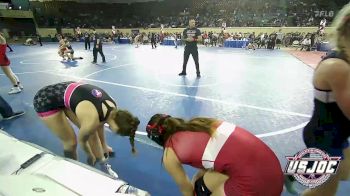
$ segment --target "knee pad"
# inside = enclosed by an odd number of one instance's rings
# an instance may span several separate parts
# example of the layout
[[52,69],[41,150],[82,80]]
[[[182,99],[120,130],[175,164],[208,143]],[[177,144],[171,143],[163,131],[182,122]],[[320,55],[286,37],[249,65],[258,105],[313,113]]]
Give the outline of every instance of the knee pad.
[[204,182],[203,175],[202,177],[196,180],[194,188],[196,195],[197,196],[210,196],[212,193],[207,187]]

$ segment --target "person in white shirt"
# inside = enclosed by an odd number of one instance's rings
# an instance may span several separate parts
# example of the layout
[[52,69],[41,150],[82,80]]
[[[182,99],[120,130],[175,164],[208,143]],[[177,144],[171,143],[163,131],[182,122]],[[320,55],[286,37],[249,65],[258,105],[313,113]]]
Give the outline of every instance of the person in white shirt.
[[306,51],[310,51],[311,44],[311,40],[309,36],[305,36],[307,37],[302,41],[302,46],[300,50],[301,52],[305,47]]
[[174,38],[174,42],[176,50],[178,45],[177,43],[178,39],[178,38],[176,33],[175,32],[173,36]]
[[279,32],[276,33],[276,37],[277,35],[276,39],[276,43],[277,49],[281,49],[280,48],[282,44],[282,42],[284,35],[282,32],[282,29],[280,29]]
[[319,27],[319,31],[318,29],[320,35],[323,35],[325,30],[326,22],[327,22],[325,18],[323,18],[320,23]]
[[142,45],[143,40],[143,36],[141,32],[140,34],[138,34],[134,39],[134,43],[135,41],[136,47],[134,48],[138,48],[141,43]]

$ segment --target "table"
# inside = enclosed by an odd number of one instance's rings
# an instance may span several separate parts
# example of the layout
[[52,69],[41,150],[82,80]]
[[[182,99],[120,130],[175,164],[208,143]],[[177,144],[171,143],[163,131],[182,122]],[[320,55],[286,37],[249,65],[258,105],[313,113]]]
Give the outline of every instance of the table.
[[248,44],[248,41],[238,40],[228,40],[230,41],[225,41],[224,43],[224,47],[238,48],[242,48],[247,46],[246,45]]
[[318,43],[317,46],[317,51],[323,51],[327,52],[331,50],[332,48],[329,42],[320,42],[322,43]]
[[[119,42],[119,44],[129,44],[130,42],[131,41],[127,38],[121,38]],[[116,39],[117,41],[119,40],[117,39]]]
[[[175,46],[175,42],[174,44],[175,40],[173,39],[163,39],[163,41],[161,45],[168,45]],[[181,45],[182,44],[180,39],[179,41],[178,39],[177,44],[177,45]]]

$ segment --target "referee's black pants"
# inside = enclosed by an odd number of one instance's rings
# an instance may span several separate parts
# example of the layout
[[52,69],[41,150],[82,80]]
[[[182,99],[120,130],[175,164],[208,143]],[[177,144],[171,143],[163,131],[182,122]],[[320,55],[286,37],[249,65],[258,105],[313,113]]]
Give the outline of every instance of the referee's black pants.
[[103,53],[102,48],[95,48],[94,46],[93,51],[93,58],[94,58],[93,62],[96,63],[97,61],[97,55],[99,52],[102,58],[102,61],[105,62],[106,62],[105,57]]
[[85,39],[87,38],[84,39],[85,43],[85,50],[87,50],[87,47],[90,51],[90,39]]
[[183,68],[182,73],[186,73],[187,62],[188,62],[190,54],[192,54],[192,56],[195,62],[196,69],[196,73],[199,74],[200,74],[199,63],[198,48],[196,47],[185,47],[184,54]]

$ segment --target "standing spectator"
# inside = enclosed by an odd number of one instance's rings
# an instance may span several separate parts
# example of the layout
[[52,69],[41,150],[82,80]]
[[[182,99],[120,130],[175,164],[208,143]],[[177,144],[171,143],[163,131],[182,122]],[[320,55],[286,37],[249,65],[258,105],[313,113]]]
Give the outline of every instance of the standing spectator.
[[143,41],[143,34],[141,33],[137,35],[134,39],[134,43],[136,44],[136,48],[138,48],[141,43],[142,45]]
[[178,37],[176,33],[174,35],[174,40],[175,38],[174,42],[176,50],[177,49],[178,43],[177,44],[178,40]]
[[273,32],[270,36],[270,40],[269,38],[270,42],[270,49],[274,50],[276,43],[276,39],[277,35],[276,32]]
[[277,35],[276,39],[276,43],[277,49],[281,49],[280,48],[282,44],[282,42],[284,35],[281,31],[283,30],[281,29],[280,28],[278,33],[275,34]]
[[42,46],[42,42],[41,37],[38,33],[37,35],[37,42],[39,42],[40,46]]
[[218,39],[219,47],[223,47],[224,45],[224,31],[222,31],[219,35]]
[[157,47],[156,38],[156,37],[155,33],[152,33],[151,36],[151,41],[152,49]]
[[91,33],[92,39],[92,41],[95,42],[97,38],[97,33],[95,29],[93,27],[92,31],[92,35]]
[[90,35],[88,31],[86,30],[84,34],[85,49],[85,50],[89,49],[90,51]]
[[0,66],[2,70],[5,74],[10,80],[12,82],[13,86],[9,92],[7,93],[12,94],[20,93],[23,88],[23,87],[20,83],[20,82],[18,78],[13,72],[10,66],[10,62],[7,56],[6,55],[6,47],[7,45],[6,40],[2,34],[0,32]]
[[218,39],[218,34],[217,33],[213,33],[212,36],[211,44],[212,48],[214,45],[216,47]]
[[316,33],[312,33],[311,36],[310,40],[311,38],[311,49],[315,47],[315,45]]
[[325,18],[324,18],[320,21],[319,30],[319,34],[322,35],[324,34],[325,26],[326,26],[326,22],[327,22]]

